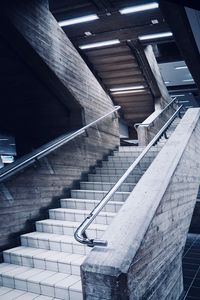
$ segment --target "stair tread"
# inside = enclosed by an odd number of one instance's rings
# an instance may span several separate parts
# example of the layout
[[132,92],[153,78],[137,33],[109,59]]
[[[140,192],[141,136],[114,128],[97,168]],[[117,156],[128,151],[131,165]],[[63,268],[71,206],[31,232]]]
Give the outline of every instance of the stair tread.
[[[92,181],[80,181],[80,185],[82,183],[87,184],[87,183],[91,184],[95,184],[108,185],[112,185],[110,184],[114,185],[117,183],[115,182],[103,182],[105,183],[100,182],[96,181],[98,182]],[[124,182],[123,184],[122,182],[122,185],[131,186],[129,185],[133,186],[134,185],[135,186],[134,182],[132,185],[132,183],[128,183]]]
[[[75,192],[79,192],[94,193],[106,193],[109,191],[99,190],[101,191],[95,190],[90,190],[76,189],[77,190],[74,189],[70,191]],[[129,192],[115,192],[115,194],[127,194],[127,195],[131,193]]]
[[[60,226],[73,227],[77,228],[80,224],[80,222],[72,221],[58,220],[50,219],[46,219],[44,220],[38,221],[35,223],[42,224],[47,224]],[[90,229],[93,229],[106,230],[107,226],[108,225],[100,224],[91,224],[90,227]]]
[[[79,198],[81,199],[77,198],[62,198],[59,200],[64,201],[72,201],[81,202],[86,203],[84,202],[93,203],[99,203],[100,200],[83,199]],[[107,203],[110,204],[108,203],[112,204],[116,205],[114,204],[119,204],[123,205],[125,203],[122,201],[112,201],[112,200]],[[67,207],[66,209],[68,209]]]
[[[17,265],[10,264],[13,268],[8,269],[4,268],[4,264],[3,262],[0,266],[0,274],[2,274],[2,276],[11,277],[15,279],[19,279],[24,280],[31,282],[39,283],[41,286],[42,282],[44,284],[53,285],[54,287],[69,288],[71,287],[73,290],[73,285],[81,280],[80,276],[76,275],[65,274],[63,273],[39,269]],[[81,292],[81,287],[80,290]]]
[[55,300],[59,300],[58,298],[54,298],[47,296],[40,295],[35,293],[23,291],[23,290],[16,289],[5,287],[1,286],[3,287],[0,287],[0,296],[2,300],[15,300],[13,299],[22,300]]
[[[72,209],[70,208],[57,208],[55,209],[51,209],[48,211],[54,211],[66,213],[84,214],[89,215],[91,211],[89,210]],[[113,216],[113,218],[116,214],[117,213],[107,212],[102,212],[100,213],[99,214],[99,215],[104,216]]]
[[18,256],[29,257],[34,258],[43,259],[51,261],[56,261],[68,263],[72,263],[76,265],[81,265],[86,256],[84,255],[79,254],[62,252],[58,251],[41,249],[30,247],[26,247],[20,246],[15,248],[4,251],[5,254],[12,254]]

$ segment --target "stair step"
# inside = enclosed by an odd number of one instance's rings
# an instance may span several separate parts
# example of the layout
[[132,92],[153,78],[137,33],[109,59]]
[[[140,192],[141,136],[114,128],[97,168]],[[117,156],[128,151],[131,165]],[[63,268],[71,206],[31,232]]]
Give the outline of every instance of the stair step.
[[[95,208],[95,207],[99,202],[99,200],[94,200],[78,199],[69,198],[65,199],[61,199],[61,207],[64,208],[76,209],[83,210],[88,210],[90,211]],[[109,201],[102,211],[108,212],[112,212],[117,213],[124,203],[125,202],[115,201]]]
[[[114,181],[116,182],[120,179],[122,174],[120,175],[109,175],[93,174],[88,174],[88,177],[89,181],[98,182],[107,182],[109,183]],[[130,175],[126,178],[124,182],[127,183],[129,183],[136,184],[142,176],[143,174],[141,175],[138,174],[134,175]]]
[[3,300],[16,300],[14,299],[21,300],[54,300],[58,300],[58,298],[54,298],[46,296],[40,295],[34,293],[28,292],[22,290],[14,289],[6,287],[0,287],[0,299]]
[[[115,185],[114,181],[113,183],[101,182],[82,182],[84,181],[80,182],[80,187],[81,189],[103,191],[108,191]],[[125,183],[124,182],[118,190],[118,192],[131,192],[135,186],[135,184]]]
[[80,266],[84,260],[86,256],[78,254],[67,253],[56,251],[27,247],[20,246],[3,252],[4,260],[6,263],[19,265],[29,267],[58,272],[74,275],[80,275]]
[[90,252],[90,248],[77,242],[74,238],[73,236],[64,235],[52,234],[40,232],[34,232],[22,235],[21,236],[21,245],[23,246],[37,248],[56,251],[64,252],[69,253],[85,255],[89,253]]
[[[107,168],[105,169],[109,168],[114,169],[112,168],[120,169],[118,168],[124,169],[128,169],[134,161],[134,160],[131,162],[124,162],[108,161],[102,161],[102,168]],[[148,168],[152,161],[141,161],[138,165],[138,169],[144,169]]]
[[[74,234],[76,230],[80,224],[80,222],[75,222],[59,220],[47,219],[46,220],[38,221],[36,223],[36,230],[40,232],[44,232],[48,233],[68,235],[74,236]],[[103,234],[107,227],[106,225],[100,224],[91,224],[87,231],[90,235],[95,237],[96,238],[101,238]]]
[[[131,164],[132,163],[136,160],[138,156],[112,156],[108,156],[107,160],[108,162],[117,163],[125,163],[123,162]],[[156,156],[155,154],[154,156],[146,157],[146,156],[140,161],[142,162],[146,162],[151,163],[154,159]]]
[[[50,209],[49,212],[50,219],[58,220],[62,220],[74,222],[79,222],[79,224],[84,221],[86,217],[90,214],[91,211],[89,210],[68,209],[63,208],[59,208],[55,209]],[[102,224],[107,225],[111,223],[116,214],[111,212],[101,212],[95,219],[93,223],[94,224]]]
[[10,264],[11,268],[8,268],[8,264],[4,263],[0,265],[0,277],[4,286],[11,288],[15,288],[23,291],[35,293],[39,295],[42,294],[51,297],[53,294],[55,298],[62,299],[75,299],[77,300],[82,299],[82,293],[81,280],[80,276],[61,273],[50,271],[33,268]]
[[[95,172],[96,174],[105,175],[123,175],[127,170],[127,168],[104,168],[97,167],[95,168]],[[139,175],[143,174],[146,169],[139,166],[136,166],[134,170],[131,173],[131,175]]]
[[[136,153],[140,153],[147,147],[143,146],[121,146],[118,148],[118,152],[123,152]],[[159,152],[161,148],[158,146],[153,146],[149,151],[148,153],[157,152]]]
[[[106,195],[108,191],[84,190],[71,190],[71,197],[73,198],[84,199],[97,200],[101,200]],[[111,198],[112,201],[125,201],[130,194],[130,192],[116,192]]]

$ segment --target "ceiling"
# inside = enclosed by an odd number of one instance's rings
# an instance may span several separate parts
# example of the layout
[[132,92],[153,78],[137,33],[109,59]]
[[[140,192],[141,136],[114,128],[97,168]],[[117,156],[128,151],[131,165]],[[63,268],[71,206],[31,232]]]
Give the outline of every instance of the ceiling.
[[[120,14],[120,9],[145,3],[150,3],[153,1],[99,0],[50,0],[50,8],[57,21],[61,21],[92,14],[96,14],[99,19],[89,22],[81,23],[63,27],[63,29],[104,88],[111,97],[114,103],[122,106],[123,118],[129,126],[137,122],[141,122],[154,111],[154,98],[145,75],[141,70],[140,64],[135,49],[131,46],[137,41],[139,36],[164,32],[169,32],[170,30],[164,19],[162,14],[159,8],[135,13],[125,14]],[[116,39],[121,43],[114,45],[101,47],[97,47],[92,49],[80,49],[79,47],[85,45],[113,40]],[[142,91],[133,91],[123,92],[109,91],[112,89],[126,88],[130,89],[136,86],[143,86]],[[173,37],[167,37],[151,42],[162,43],[173,42]]]
[[159,64],[160,70],[163,77],[163,79],[167,87],[174,86],[179,86],[183,85],[184,86],[190,84],[194,84],[194,81],[191,74],[186,65],[184,61],[177,61],[175,62],[171,62]]

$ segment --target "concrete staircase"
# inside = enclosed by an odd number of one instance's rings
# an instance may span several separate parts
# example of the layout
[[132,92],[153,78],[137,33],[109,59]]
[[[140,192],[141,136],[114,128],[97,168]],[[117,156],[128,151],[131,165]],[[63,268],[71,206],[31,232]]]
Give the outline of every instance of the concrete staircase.
[[[4,263],[0,264],[0,299],[10,299],[27,300],[32,299],[43,300],[57,299],[78,300],[83,299],[82,294],[80,271],[80,266],[91,249],[76,242],[73,236],[75,230],[95,206],[126,170],[129,166],[138,156],[144,148],[130,146],[132,147],[121,147],[100,164],[103,164],[95,168],[95,172],[88,174],[88,181],[80,181],[80,189],[76,190],[71,190],[71,198],[63,199],[60,200],[61,208],[49,209],[49,219],[36,222],[36,231],[21,236],[21,246],[8,250],[4,251]],[[167,139],[161,139],[157,146],[152,147],[146,156],[122,185],[88,230],[89,237],[100,238],[115,216],[145,171],[154,159]],[[177,119],[173,122],[166,135],[171,135],[179,120]]]

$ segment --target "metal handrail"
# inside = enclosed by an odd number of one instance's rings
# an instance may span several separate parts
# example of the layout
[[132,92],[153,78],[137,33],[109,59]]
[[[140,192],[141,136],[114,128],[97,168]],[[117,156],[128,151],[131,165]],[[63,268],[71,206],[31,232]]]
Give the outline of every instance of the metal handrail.
[[88,216],[75,231],[74,236],[77,241],[83,244],[85,244],[91,247],[95,246],[105,246],[107,245],[107,241],[103,240],[93,239],[89,239],[86,233],[87,229],[97,216],[102,210],[109,201],[116,191],[118,190],[121,185],[140,162],[143,157],[145,156],[152,146],[154,146],[160,138],[166,131],[176,117],[179,113],[183,106],[182,104],[176,111],[161,129],[152,140],[146,147],[138,157],[131,165],[127,170],[111,189],[108,192],[104,197],[91,212]]
[[177,97],[174,97],[170,103],[162,110],[160,112],[155,118],[152,122],[148,123],[136,123],[135,122],[134,127],[136,130],[138,126],[143,126],[148,127],[154,124],[155,120],[157,120],[170,106],[176,101]]
[[114,109],[108,113],[87,125],[81,128],[76,131],[63,135],[49,143],[48,143],[34,151],[30,154],[24,156],[13,163],[9,166],[4,168],[0,171],[0,182],[1,182],[5,179],[13,175],[17,172],[23,169],[36,161],[41,158],[45,156],[51,152],[62,146],[76,137],[82,134],[90,127],[94,125],[103,119],[114,113],[119,110],[122,106],[115,106],[115,109]]

